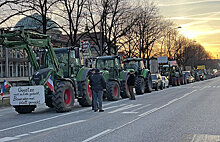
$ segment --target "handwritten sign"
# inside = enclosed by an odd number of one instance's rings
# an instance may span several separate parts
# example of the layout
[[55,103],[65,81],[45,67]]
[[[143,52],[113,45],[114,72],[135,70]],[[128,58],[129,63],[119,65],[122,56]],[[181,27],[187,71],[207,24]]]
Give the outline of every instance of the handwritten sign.
[[21,86],[19,87],[11,87],[10,90],[10,104],[13,105],[34,105],[43,104],[45,101],[44,86]]

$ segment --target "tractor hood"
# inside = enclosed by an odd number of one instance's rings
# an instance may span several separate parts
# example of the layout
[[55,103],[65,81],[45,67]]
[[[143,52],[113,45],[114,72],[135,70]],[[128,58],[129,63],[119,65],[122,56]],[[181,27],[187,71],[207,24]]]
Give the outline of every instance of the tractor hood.
[[41,69],[33,73],[32,78],[32,79],[36,85],[39,85],[45,82],[45,80],[52,71],[52,69],[48,68],[43,68],[45,69]]

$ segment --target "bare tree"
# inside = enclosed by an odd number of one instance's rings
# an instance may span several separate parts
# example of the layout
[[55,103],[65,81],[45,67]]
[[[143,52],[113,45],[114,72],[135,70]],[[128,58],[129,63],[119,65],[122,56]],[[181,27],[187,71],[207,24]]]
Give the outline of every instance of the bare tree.
[[151,56],[152,50],[153,49],[156,42],[157,41],[162,37],[163,33],[163,32],[165,29],[170,26],[167,23],[159,13],[158,9],[155,5],[154,3],[147,3],[146,1],[146,5],[142,5],[136,13],[138,16],[139,14],[139,19],[136,23],[132,30],[134,30],[134,35],[132,36],[136,36],[137,40],[136,41],[137,51],[135,52],[138,52],[140,58],[144,58],[147,59],[148,67],[149,65],[149,57]]
[[[117,54],[118,49],[117,44],[118,43],[120,38],[124,36],[131,28],[135,23],[137,19],[133,19],[128,23],[127,19],[131,18],[131,14],[133,9],[128,3],[126,0],[98,0],[92,1],[90,0],[88,6],[87,5],[88,14],[88,18],[89,26],[93,27],[92,33],[93,33],[91,37],[98,47],[99,55],[103,55],[104,53],[108,55],[115,54]],[[99,22],[100,22],[99,26],[95,26],[95,24]]]
[[[40,23],[41,27],[42,27],[42,31],[36,30],[45,34],[49,30],[51,30],[47,28],[48,21],[50,21],[49,15],[49,11],[52,9],[53,9],[54,4],[55,4],[60,0],[15,0],[7,0],[0,4],[1,6],[5,6],[7,8],[7,12],[11,13],[7,15],[5,14],[4,13],[4,18],[1,18],[0,25],[15,17],[16,16],[22,15],[25,16],[32,18]],[[41,18],[37,18],[31,15],[29,15],[35,13],[40,14]],[[52,22],[51,24],[53,24]],[[52,26],[51,28],[53,28]]]
[[9,27],[13,25],[10,20],[11,20],[22,13],[21,11],[13,10],[11,9],[18,6],[17,5],[21,3],[23,1],[21,0],[3,0],[1,1],[0,2],[0,26],[4,26]]
[[77,34],[80,32],[82,32],[82,28],[85,27],[85,22],[84,24],[85,18],[85,5],[86,5],[88,0],[61,0],[57,5],[58,10],[53,12],[53,14],[60,18],[61,23],[57,23],[58,26],[68,35],[70,42],[71,45],[76,45],[79,40],[79,38],[77,38]]

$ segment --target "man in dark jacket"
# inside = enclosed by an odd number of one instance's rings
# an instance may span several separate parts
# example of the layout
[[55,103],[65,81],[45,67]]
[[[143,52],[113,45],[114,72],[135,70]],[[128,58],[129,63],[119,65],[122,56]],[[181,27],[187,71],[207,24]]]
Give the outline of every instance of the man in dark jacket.
[[[95,74],[90,77],[91,80],[90,81],[91,86],[93,94],[93,107],[95,112],[98,111],[99,108],[99,112],[103,112],[104,110],[102,108],[102,102],[103,90],[106,89],[106,84],[105,80],[103,76],[99,71],[97,68],[95,71]],[[97,106],[97,98],[98,100],[98,109]]]
[[129,90],[131,97],[130,99],[133,100],[135,100],[135,97],[133,89],[135,85],[135,78],[134,71],[132,68],[130,71],[130,75],[127,82],[129,89]]
[[[91,82],[91,75],[92,77],[95,73],[95,69],[94,68],[90,70],[88,74],[89,84],[90,89],[92,90],[90,80]],[[94,108],[93,105],[94,107],[93,102],[94,98],[92,94],[92,110],[94,110]]]

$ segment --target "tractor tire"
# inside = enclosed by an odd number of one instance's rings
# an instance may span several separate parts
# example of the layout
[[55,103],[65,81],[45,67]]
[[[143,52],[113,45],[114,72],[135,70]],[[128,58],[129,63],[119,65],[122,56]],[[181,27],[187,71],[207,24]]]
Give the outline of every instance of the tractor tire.
[[161,83],[160,90],[163,90],[163,83]]
[[36,106],[37,105],[21,105],[17,106],[12,106],[16,109],[14,110],[20,114],[25,114],[30,113],[35,110]]
[[152,85],[153,87],[152,82],[151,74],[148,74],[147,78],[145,78],[145,93],[151,93],[152,91]]
[[107,95],[107,100],[110,101],[117,101],[119,99],[120,93],[120,88],[118,82],[114,81],[109,81],[111,82],[108,82],[106,87]]
[[82,95],[83,97],[78,99],[79,104],[83,107],[88,107],[92,105],[92,91],[89,87],[89,83],[88,78],[86,80],[82,82]]
[[53,108],[53,106],[52,101],[53,103],[52,98],[53,94],[54,95],[52,91],[49,91],[47,95],[45,96],[45,100],[46,106],[50,107],[48,108]]
[[48,108],[53,108],[52,98],[48,98],[46,101],[46,106],[50,107]]
[[66,81],[64,81],[57,83],[57,84],[55,88],[55,95],[52,96],[53,104],[53,105],[56,110],[56,112],[62,113],[60,112],[66,112],[71,111],[74,105],[75,93],[74,88],[70,82]]
[[177,86],[177,81],[176,77],[172,77],[172,86]]
[[178,76],[177,81],[177,86],[180,86],[181,82],[180,84],[180,78]]
[[140,77],[137,77],[135,82],[135,86],[136,94],[139,95],[144,94],[145,89],[145,85],[144,78]]
[[182,76],[180,79],[180,84],[182,85],[186,84],[184,82],[184,78]]
[[158,83],[157,85],[156,83],[155,91],[158,91],[159,89]]
[[127,75],[126,80],[122,81],[121,83],[121,87],[122,91],[121,96],[123,98],[130,98],[130,94],[128,86],[127,81],[129,77],[129,75]]

